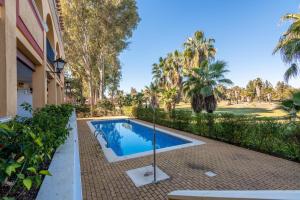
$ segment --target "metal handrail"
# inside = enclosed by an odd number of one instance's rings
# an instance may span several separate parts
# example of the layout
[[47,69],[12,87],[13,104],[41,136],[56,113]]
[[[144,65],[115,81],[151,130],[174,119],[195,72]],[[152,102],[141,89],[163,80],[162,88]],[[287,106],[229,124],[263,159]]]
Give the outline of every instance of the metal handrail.
[[95,135],[97,139],[98,135],[102,135],[103,137],[103,132],[101,131],[96,131],[99,132]]
[[94,132],[94,136],[97,137],[99,135],[103,135],[103,132],[100,130],[95,130]]
[[106,142],[106,147],[109,148],[109,144],[107,139],[105,135],[106,134],[102,134],[102,136]]

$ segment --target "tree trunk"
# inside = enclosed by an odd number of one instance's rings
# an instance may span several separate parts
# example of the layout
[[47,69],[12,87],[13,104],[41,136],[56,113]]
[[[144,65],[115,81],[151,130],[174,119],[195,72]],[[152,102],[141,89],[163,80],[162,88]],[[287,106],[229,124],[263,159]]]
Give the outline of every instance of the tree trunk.
[[89,79],[89,91],[90,95],[89,93],[90,99],[90,113],[92,117],[94,113],[94,99],[93,88],[94,90],[93,86],[93,82],[91,76]]
[[261,102],[261,88],[257,86],[256,89],[256,94],[259,102]]
[[114,102],[115,91],[113,89],[111,92],[111,101]]
[[175,110],[176,106],[176,102],[173,102],[172,105],[172,110]]
[[104,96],[104,77],[105,79],[104,72],[104,66],[101,66],[99,69],[99,80],[100,78],[99,83],[99,100],[103,100]]
[[96,104],[98,102],[99,94],[98,95],[99,92],[95,87],[94,92],[94,100]]
[[217,104],[217,102],[214,95],[211,95],[204,98],[204,103],[205,109],[208,113],[212,113],[216,110]]
[[200,94],[193,94],[191,98],[191,105],[193,109],[194,112],[196,113],[200,113],[204,107],[204,99],[202,95]]
[[103,98],[103,94],[102,96],[103,92],[102,93],[103,90],[103,85],[102,78],[103,76],[102,75],[103,71],[102,73],[102,68],[100,68],[99,73],[99,100],[101,101]]

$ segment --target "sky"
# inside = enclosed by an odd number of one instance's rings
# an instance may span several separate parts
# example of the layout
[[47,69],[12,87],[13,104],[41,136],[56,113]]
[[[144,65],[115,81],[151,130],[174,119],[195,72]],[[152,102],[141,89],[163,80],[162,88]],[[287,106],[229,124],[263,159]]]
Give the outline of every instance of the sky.
[[[176,50],[183,50],[183,44],[186,39],[194,34],[195,31],[200,30],[204,31],[206,37],[215,39],[215,46],[217,50],[216,59],[226,61],[230,71],[227,75],[234,83],[234,85],[245,87],[248,81],[259,77],[270,81],[274,86],[277,81],[283,81],[283,75],[287,67],[281,60],[280,54],[272,55],[273,50],[282,34],[288,29],[289,22],[281,23],[280,17],[287,13],[294,13],[299,12],[300,0],[137,0],[138,12],[141,20],[129,41],[129,47],[121,53],[120,58],[122,66],[122,79],[119,87],[128,93],[131,87],[140,90],[150,83],[152,79],[152,64],[158,62],[159,57],[164,57],[170,52]],[[300,87],[300,78],[292,80],[288,83],[295,87]]]

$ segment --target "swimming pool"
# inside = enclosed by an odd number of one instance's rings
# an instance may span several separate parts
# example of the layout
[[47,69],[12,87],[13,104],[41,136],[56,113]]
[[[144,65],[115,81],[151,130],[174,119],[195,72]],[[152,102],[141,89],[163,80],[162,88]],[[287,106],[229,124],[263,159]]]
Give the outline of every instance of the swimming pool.
[[[97,137],[100,143],[105,155],[108,160],[112,162],[127,159],[151,154],[153,147],[153,127],[139,122],[127,119],[116,119],[112,120],[90,121],[89,125],[93,132],[98,131],[102,133]],[[202,144],[203,142],[157,128],[156,131],[156,148],[158,153],[163,151],[190,146],[198,144]]]

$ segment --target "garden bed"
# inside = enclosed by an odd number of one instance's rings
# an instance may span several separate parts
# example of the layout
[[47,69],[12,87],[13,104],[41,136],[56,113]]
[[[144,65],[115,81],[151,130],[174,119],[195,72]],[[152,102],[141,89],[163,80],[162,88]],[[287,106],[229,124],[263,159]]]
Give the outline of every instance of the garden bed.
[[81,183],[80,162],[79,157],[78,136],[77,129],[77,125],[75,112],[73,112],[68,125],[71,128],[69,137],[67,138],[66,142],[57,149],[52,159],[51,163],[49,167],[49,171],[51,172],[52,176],[46,176],[41,186],[37,196],[36,200],[46,200],[50,199],[61,200],[65,200],[69,199],[76,200],[82,200]]
[[[9,122],[0,124],[0,139],[1,143],[0,148],[0,195],[1,199],[35,199],[42,183],[47,182],[48,177],[52,177],[51,181],[58,178],[55,169],[52,163],[57,159],[57,155],[62,156],[66,145],[77,141],[77,127],[74,127],[74,121],[76,122],[75,114],[71,105],[61,105],[59,106],[49,105],[35,111],[32,118],[17,118]],[[65,165],[67,160],[73,164],[76,156],[78,160],[78,146],[73,143],[73,148],[69,150],[73,156],[68,158],[62,158],[65,169],[70,169],[70,166]],[[72,177],[78,176],[75,172],[78,168],[73,167]],[[48,192],[56,192],[53,186]],[[32,111],[29,106],[24,108]],[[61,185],[68,185],[68,181]],[[73,153],[77,151],[77,155]]]

